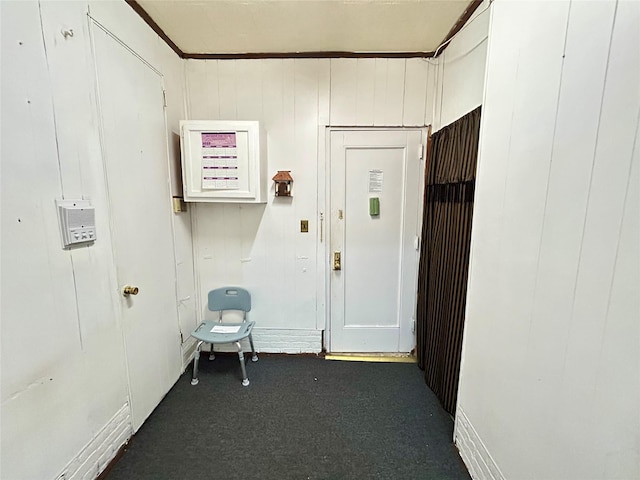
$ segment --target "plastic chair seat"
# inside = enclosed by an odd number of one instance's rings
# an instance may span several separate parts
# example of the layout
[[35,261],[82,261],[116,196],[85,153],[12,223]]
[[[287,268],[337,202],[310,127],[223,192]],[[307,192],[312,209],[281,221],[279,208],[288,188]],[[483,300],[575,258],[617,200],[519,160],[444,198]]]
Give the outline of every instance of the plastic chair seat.
[[[221,323],[214,321],[204,321],[192,334],[192,336],[199,340],[203,341],[210,344],[234,343],[247,337],[251,332],[255,322],[251,321],[247,322],[231,323]],[[213,332],[211,331],[215,326],[234,327],[240,327],[237,333],[225,333]]]

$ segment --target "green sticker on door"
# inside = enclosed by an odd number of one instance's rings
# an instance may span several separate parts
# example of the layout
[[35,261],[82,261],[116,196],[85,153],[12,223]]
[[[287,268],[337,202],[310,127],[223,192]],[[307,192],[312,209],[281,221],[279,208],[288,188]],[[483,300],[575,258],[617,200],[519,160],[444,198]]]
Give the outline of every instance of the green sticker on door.
[[379,197],[371,197],[373,198],[369,198],[369,212],[370,216],[379,216],[380,214],[380,204]]

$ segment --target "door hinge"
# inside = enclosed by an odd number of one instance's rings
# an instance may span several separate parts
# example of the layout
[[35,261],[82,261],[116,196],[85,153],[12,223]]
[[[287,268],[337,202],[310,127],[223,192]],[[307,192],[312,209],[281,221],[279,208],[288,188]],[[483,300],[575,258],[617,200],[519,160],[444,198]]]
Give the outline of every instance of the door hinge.
[[181,343],[182,344],[184,343],[184,339],[182,331],[180,331],[180,335]]
[[420,248],[420,237],[416,235],[414,238],[414,247],[417,252]]
[[411,327],[411,333],[415,333],[416,323],[415,318],[412,318]]
[[419,158],[420,160],[424,160],[425,156],[425,145],[422,145],[422,143],[419,147]]
[[163,107],[165,107],[166,109],[167,105],[166,90],[163,89]]

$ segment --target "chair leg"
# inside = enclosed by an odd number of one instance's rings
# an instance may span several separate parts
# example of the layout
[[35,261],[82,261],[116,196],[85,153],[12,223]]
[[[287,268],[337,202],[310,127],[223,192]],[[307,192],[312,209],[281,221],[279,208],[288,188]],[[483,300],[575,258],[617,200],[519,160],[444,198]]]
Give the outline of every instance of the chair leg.
[[252,354],[252,359],[251,357],[252,362],[256,362],[258,361],[258,357],[256,352],[255,349],[251,333],[248,338],[250,343]]
[[210,361],[215,360],[214,347],[213,343],[212,345],[211,343],[210,346],[209,359]]
[[199,383],[198,374],[198,366],[200,355],[201,346],[205,342],[201,341],[197,344],[197,345],[194,357],[193,371],[192,376],[191,385],[196,385]]
[[238,341],[239,342],[235,342],[235,344],[238,350],[238,354],[241,366],[242,374],[243,378],[242,383],[243,386],[248,386],[250,382],[248,378],[247,378],[245,362],[244,356],[240,342]]

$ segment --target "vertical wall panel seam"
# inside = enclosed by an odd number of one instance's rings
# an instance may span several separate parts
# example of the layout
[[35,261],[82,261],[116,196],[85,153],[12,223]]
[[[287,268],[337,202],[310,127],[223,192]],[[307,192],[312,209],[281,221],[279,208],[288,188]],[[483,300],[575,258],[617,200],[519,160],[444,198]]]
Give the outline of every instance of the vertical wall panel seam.
[[[603,83],[596,129],[596,135],[591,162],[588,186],[588,192],[582,225],[582,233],[578,250],[578,262],[574,279],[574,284],[570,317],[568,330],[569,336],[572,329],[574,320],[576,303],[576,298],[582,261],[582,255],[585,239],[585,234],[591,199],[591,188],[592,186],[599,141],[605,95],[609,73],[609,65],[611,57],[611,52],[618,8],[618,1],[616,1],[614,12],[611,24],[611,28]],[[562,368],[562,377],[564,377],[566,366],[566,354],[565,356]]]
[[[77,324],[80,347],[81,351],[85,350],[84,349],[83,344],[83,340],[81,324],[80,315],[80,310],[78,296],[78,291],[75,267],[73,259],[73,255],[71,252],[69,255],[71,266],[74,291],[74,295],[76,310],[76,320]],[[90,247],[84,246],[83,248],[88,248]]]
[[[184,334],[181,321],[181,310],[180,293],[178,283],[178,261],[176,226],[175,228],[176,216],[169,204],[169,211],[170,212],[169,222],[171,230],[171,244],[173,255],[172,269],[174,274],[173,283],[173,287],[176,304],[176,317],[179,337],[181,346],[184,340]],[[169,124],[167,116],[168,104],[166,94],[166,86],[164,73],[160,73],[161,92],[163,105],[162,110],[162,119],[164,124],[165,150],[165,161],[167,169],[168,178],[166,180],[169,196],[173,194],[172,190],[171,171],[172,171],[170,149],[170,143]],[[159,67],[164,69],[164,62],[161,62]],[[157,55],[161,58],[162,54],[159,50]]]
[[[355,89],[353,97],[354,101],[353,121],[353,125],[359,125],[359,109],[358,107],[360,102],[358,100],[359,94],[360,92],[361,70],[360,64],[362,59],[358,58],[355,62]],[[364,121],[363,124],[367,124]]]
[[[388,125],[387,118],[387,103],[386,105],[388,94],[388,88],[389,80],[388,82],[389,70],[389,63],[388,59],[384,59],[385,63],[384,82],[384,88],[381,90],[384,96],[384,100],[382,103],[383,107],[383,112],[382,119],[383,117],[382,125]],[[374,112],[374,126],[379,126],[380,124],[376,125],[375,118],[375,109]],[[374,102],[376,102],[375,91],[375,83],[374,86]],[[376,59],[376,64],[377,62],[382,59]]]
[[551,149],[549,153],[549,160],[547,173],[546,184],[541,226],[538,241],[538,245],[536,255],[536,265],[534,275],[534,286],[531,298],[531,307],[529,313],[529,323],[528,336],[531,337],[531,329],[534,321],[535,301],[538,295],[539,283],[539,274],[541,259],[541,254],[546,222],[550,187],[552,171],[552,166],[554,158],[554,152],[561,101],[562,87],[565,70],[565,60],[569,31],[569,26],[571,22],[571,11],[573,0],[569,4],[567,14],[562,53],[562,59],[560,69],[560,75],[558,83],[555,105],[554,121],[551,138]]
[[258,69],[260,77],[260,89],[259,87],[261,101],[260,110],[260,118],[264,126],[265,110],[264,105],[264,65],[265,59],[260,59],[259,67]]
[[[297,74],[300,65],[298,59],[292,59],[292,67],[293,87],[292,91],[293,103],[292,107],[293,119],[293,136],[292,140],[293,160],[288,160],[293,162],[294,167],[300,159],[299,152],[299,145],[297,115],[296,103],[298,95],[298,88],[299,84]],[[297,259],[299,255],[300,241],[298,236],[294,235],[293,239],[291,239],[291,244],[293,251],[293,267],[292,278],[296,278],[298,267]],[[293,215],[294,219],[299,218],[299,202],[293,202]],[[291,317],[296,325],[298,321],[298,308],[292,308]],[[298,298],[299,293],[299,284],[294,279],[293,286],[294,298]]]
[[233,76],[236,80],[233,82],[234,100],[235,116],[234,120],[238,120],[238,78],[238,60],[232,60],[233,70]]
[[[51,67],[47,47],[42,8],[40,0],[38,3],[38,12],[43,49],[47,70],[50,93],[52,116],[54,135],[56,150],[56,156],[58,168],[58,172],[61,194],[62,198],[65,199],[65,191],[59,142],[58,124],[57,121],[54,96],[53,85],[51,74]],[[78,288],[75,267],[73,260],[74,255],[72,251],[67,251],[71,270],[74,294],[74,300],[79,343],[81,351],[84,351],[83,342],[79,301],[78,294]]]
[[403,75],[403,82],[402,99],[401,103],[402,107],[400,119],[400,126],[406,126],[408,122],[405,122],[405,104],[407,85],[407,59],[403,59],[404,64]]
[[[201,312],[199,307],[200,303],[200,284],[199,273],[197,267],[199,251],[198,246],[197,213],[196,213],[197,203],[191,203],[188,214],[189,214],[190,227],[189,231],[191,235],[192,272],[194,283],[194,309],[196,324],[201,323]],[[194,60],[184,59],[184,66],[183,71],[185,88],[184,89],[184,99],[185,115],[186,119],[192,119],[191,97],[191,85],[188,65],[193,65]],[[183,356],[183,367],[188,363]],[[189,339],[189,336],[185,341],[186,343]],[[180,135],[183,133],[180,130]]]
[[439,64],[439,60],[432,61],[428,60],[429,66],[429,71],[432,72],[433,79],[431,91],[431,102],[430,125],[432,125],[432,134],[435,133],[435,118],[436,114],[437,106],[436,102],[438,97],[438,80]]
[[[604,317],[603,334],[600,343],[597,365],[602,366],[601,358],[606,337],[605,333],[609,322],[609,314],[611,303],[611,298],[615,279],[615,275],[618,264],[618,259],[625,215],[628,205],[627,201],[631,185],[632,173],[634,164],[633,159],[636,153],[638,146],[638,137],[640,134],[640,111],[639,109],[636,122],[636,134],[633,143],[627,177],[627,181],[624,198],[621,218],[619,226],[613,264],[613,271],[611,277],[607,294],[607,304]],[[602,377],[598,374],[596,384],[593,391],[597,391],[597,383]]]
[[281,72],[280,78],[281,102],[281,114],[279,120],[282,124],[284,118],[285,112],[286,103],[285,98],[285,79],[286,75],[285,66],[285,60],[279,60]]
[[[318,303],[318,283],[317,278],[319,274],[319,270],[317,262],[320,247],[318,227],[320,222],[318,222],[320,207],[320,190],[318,182],[318,173],[319,161],[318,154],[320,151],[318,129],[316,126],[315,133],[316,138],[315,147],[315,163],[316,181],[314,221],[315,225],[314,257],[315,273],[316,277],[313,282],[315,291],[314,306],[314,325],[317,329],[317,319],[319,306]],[[315,77],[315,88],[316,96],[315,100],[316,110],[315,121],[316,125],[320,125],[319,119],[320,115],[320,107],[319,103],[320,95],[320,68],[321,64],[318,58],[314,61],[316,74]]]
[[185,118],[189,118],[188,97],[189,99],[187,84],[187,61],[183,59],[180,59],[182,78],[184,87],[183,92],[183,96],[182,101],[183,111]]
[[[202,70],[204,77],[205,98],[203,102],[205,107],[205,118],[211,118],[211,116],[214,112],[210,110],[211,103],[210,101],[211,89],[209,77],[209,60],[203,60],[201,65],[203,66]],[[218,119],[219,117],[219,113],[215,118]],[[195,61],[198,62],[198,60]],[[219,104],[218,107],[219,110]]]
[[58,136],[58,129],[56,115],[51,77],[51,68],[46,43],[44,23],[42,16],[42,9],[41,2],[38,0],[38,9],[42,42],[43,49],[48,76],[48,81],[51,94],[51,104],[56,150],[56,156],[58,167],[59,179],[62,197],[64,200],[65,196],[65,192],[63,179]]
[[216,119],[220,119],[221,117],[220,94],[220,60],[213,60],[216,70],[216,83],[217,105],[217,110],[218,110]]
[[188,72],[189,70],[188,66],[190,65],[191,60],[183,60],[184,62],[183,74],[185,87],[184,97],[185,113],[185,119],[191,119],[191,106],[190,101],[191,97],[190,86],[190,76]]
[[[329,59],[329,73],[328,90],[329,88],[328,96],[327,100],[329,104],[328,120],[328,124],[331,125],[332,123],[331,118],[332,120],[332,104],[331,100],[332,96],[332,84],[331,80],[332,76],[332,66],[333,60]],[[326,160],[326,155],[325,157],[325,162]],[[326,198],[325,201],[326,203]]]

